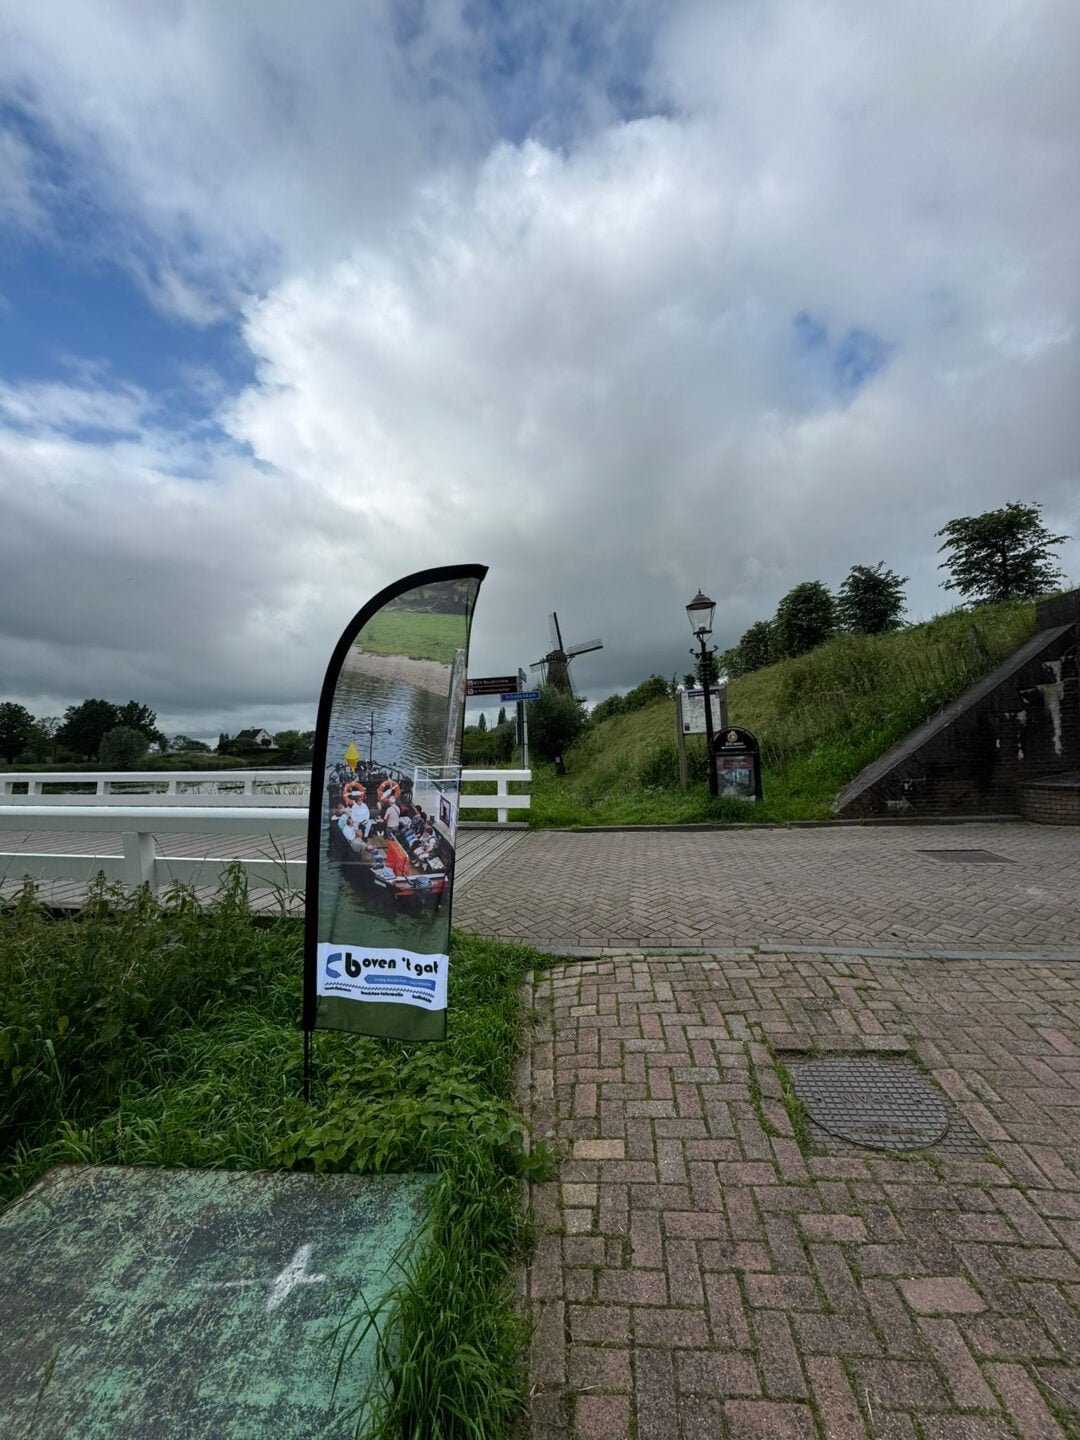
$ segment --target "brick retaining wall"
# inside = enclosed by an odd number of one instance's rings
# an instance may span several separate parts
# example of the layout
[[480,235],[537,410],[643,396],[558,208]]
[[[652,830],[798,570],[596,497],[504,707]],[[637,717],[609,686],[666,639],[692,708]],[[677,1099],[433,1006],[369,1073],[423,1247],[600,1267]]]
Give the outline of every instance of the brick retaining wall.
[[1049,778],[1023,786],[1020,791],[1020,812],[1024,818],[1037,823],[1061,825],[1080,825],[1080,773],[1070,776]]

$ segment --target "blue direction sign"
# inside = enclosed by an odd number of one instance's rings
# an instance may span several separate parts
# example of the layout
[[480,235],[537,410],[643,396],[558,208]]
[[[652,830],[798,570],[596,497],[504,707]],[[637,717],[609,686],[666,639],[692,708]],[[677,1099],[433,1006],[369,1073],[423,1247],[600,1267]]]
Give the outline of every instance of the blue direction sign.
[[539,691],[519,691],[517,692],[504,693],[500,695],[500,703],[517,703],[537,700],[539,697]]

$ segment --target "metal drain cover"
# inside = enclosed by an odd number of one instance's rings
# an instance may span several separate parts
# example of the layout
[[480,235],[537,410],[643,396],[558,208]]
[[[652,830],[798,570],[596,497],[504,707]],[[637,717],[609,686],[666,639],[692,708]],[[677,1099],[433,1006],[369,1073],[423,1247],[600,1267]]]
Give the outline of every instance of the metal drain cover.
[[864,1057],[835,1057],[801,1062],[792,1067],[793,1087],[813,1121],[829,1133],[864,1147],[893,1150],[922,1149],[942,1139],[949,1127],[949,1114],[933,1085],[909,1062],[892,1063]]
[[965,863],[998,864],[1015,863],[1010,859],[984,849],[940,849],[924,848],[917,851],[942,862]]

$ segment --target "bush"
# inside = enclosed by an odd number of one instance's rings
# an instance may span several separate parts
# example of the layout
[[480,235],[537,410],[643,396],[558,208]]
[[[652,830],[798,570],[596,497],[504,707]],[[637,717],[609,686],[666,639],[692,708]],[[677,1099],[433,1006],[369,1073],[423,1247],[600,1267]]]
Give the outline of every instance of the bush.
[[571,695],[550,685],[541,688],[538,699],[530,704],[529,733],[531,746],[541,759],[552,761],[561,758],[579,736],[586,722],[581,703]]
[[778,655],[791,657],[804,654],[822,644],[831,637],[835,629],[835,607],[833,598],[822,582],[814,581],[798,584],[780,601],[769,635],[771,649]]
[[644,789],[661,789],[677,786],[679,782],[678,752],[674,743],[666,742],[655,746],[649,750],[638,771],[638,782]]
[[126,726],[117,726],[107,732],[102,739],[98,755],[100,764],[106,769],[125,770],[137,768],[145,757],[149,746],[148,738],[142,731]]

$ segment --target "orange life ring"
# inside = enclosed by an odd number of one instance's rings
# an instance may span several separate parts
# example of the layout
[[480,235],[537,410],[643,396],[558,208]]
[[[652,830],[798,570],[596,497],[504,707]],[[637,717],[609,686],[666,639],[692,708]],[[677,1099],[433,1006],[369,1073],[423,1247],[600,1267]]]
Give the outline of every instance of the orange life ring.
[[377,793],[380,803],[386,803],[387,794],[393,792],[393,800],[396,801],[400,795],[400,786],[394,781],[387,779],[379,785]]
[[343,801],[347,805],[351,804],[353,797],[362,802],[364,800],[366,793],[365,787],[357,781],[350,781],[344,786],[342,792]]

